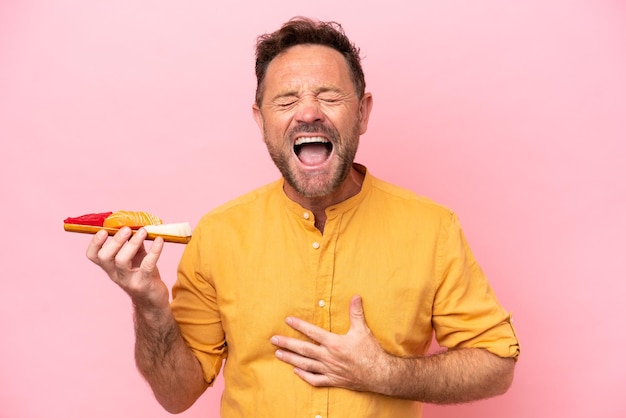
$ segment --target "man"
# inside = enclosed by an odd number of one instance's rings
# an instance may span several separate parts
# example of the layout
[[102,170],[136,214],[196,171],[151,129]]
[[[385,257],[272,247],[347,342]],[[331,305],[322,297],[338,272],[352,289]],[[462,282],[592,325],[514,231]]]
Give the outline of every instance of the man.
[[[170,412],[180,412],[191,406],[217,376],[224,360],[225,389],[220,410],[223,417],[420,417],[422,402],[445,403],[467,402],[504,393],[510,387],[519,347],[507,313],[501,308],[468,247],[453,211],[373,177],[364,167],[353,162],[361,135],[366,131],[373,97],[367,92],[358,52],[338,25],[300,18],[291,20],[274,33],[260,37],[257,46],[257,91],[253,114],[282,179],[243,196],[210,212],[200,221],[180,263],[172,301],[156,267],[164,243],[157,238],[147,253],[144,249],[145,232],[123,229],[108,241],[104,232],[94,236],[86,255],[130,295],[135,309],[137,366],[151,386],[158,401]],[[427,356],[433,330],[445,352]]]

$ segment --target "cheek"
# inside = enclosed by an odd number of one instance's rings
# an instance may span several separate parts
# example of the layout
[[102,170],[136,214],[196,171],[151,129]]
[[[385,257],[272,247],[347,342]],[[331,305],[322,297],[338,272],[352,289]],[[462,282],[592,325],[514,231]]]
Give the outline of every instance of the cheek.
[[269,130],[273,135],[281,138],[286,136],[290,129],[293,118],[289,115],[277,115],[268,122]]
[[354,133],[355,129],[362,130],[363,124],[359,108],[351,108],[346,110],[332,120],[333,123],[337,129],[344,133]]
[[282,120],[275,118],[269,120],[265,119],[264,132],[265,141],[271,141],[277,144],[287,142],[288,138],[287,138],[290,126],[288,121]]

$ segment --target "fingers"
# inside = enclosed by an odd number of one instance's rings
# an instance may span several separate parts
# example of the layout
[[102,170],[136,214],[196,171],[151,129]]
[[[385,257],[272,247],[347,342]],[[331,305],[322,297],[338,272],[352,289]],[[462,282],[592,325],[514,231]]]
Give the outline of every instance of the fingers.
[[[333,336],[333,334],[323,329],[301,319],[293,317],[288,317],[285,322],[292,328],[298,331],[312,340],[322,345],[328,342]],[[366,334],[372,333],[366,323],[361,296],[356,295],[352,297],[349,306],[350,328],[350,332],[355,333],[354,332]]]
[[102,230],[97,232],[89,243],[86,254],[88,259],[97,265],[99,265],[114,280],[113,274],[115,270],[115,258],[123,245],[128,239],[131,233],[130,228],[123,228],[119,231],[118,231],[112,239],[107,239],[108,235],[106,231]]
[[161,237],[157,237],[154,241],[147,254],[141,262],[140,269],[144,274],[146,276],[150,276],[156,271],[157,267],[157,263],[162,251],[164,245],[164,241]]
[[[329,377],[324,373],[327,371],[323,362],[311,357],[311,354],[307,355],[301,355],[297,353],[295,349],[293,351],[278,349],[275,354],[278,359],[295,367],[293,370],[296,375],[313,386],[329,386],[331,382]],[[286,338],[273,337],[271,341],[274,345],[281,346],[291,346],[286,340]]]
[[330,334],[329,332],[323,329],[301,319],[293,317],[286,318],[286,323],[292,328],[298,331],[312,340],[318,343],[322,344],[327,340],[325,340]]
[[98,254],[107,239],[108,235],[106,231],[101,230],[94,235],[87,248],[86,255],[89,260],[99,265],[99,259]]
[[270,342],[278,348],[275,354],[278,359],[293,366],[295,374],[305,381],[314,386],[328,386],[341,387],[354,390],[371,390],[372,384],[375,380],[373,375],[380,369],[381,360],[386,354],[373,335],[366,322],[362,300],[361,296],[355,295],[350,301],[347,314],[349,315],[350,327],[346,334],[338,334],[332,333],[305,321],[294,317],[287,318],[286,323],[295,330],[308,337],[310,341],[302,339],[276,335],[271,338]]
[[105,231],[100,231],[94,235],[88,246],[86,253],[88,259],[101,267],[115,280],[119,273],[128,272],[139,268],[144,276],[150,276],[156,269],[156,265],[162,251],[164,244],[163,239],[159,237],[155,240],[150,248],[147,254],[144,245],[147,234],[144,229],[140,229],[133,234],[131,228],[125,227],[119,230],[111,239],[107,239],[108,235]]
[[[129,270],[139,266],[139,264],[146,254],[144,246],[144,241],[147,235],[146,231],[144,229],[140,229],[131,237],[132,231],[128,228],[123,228],[114,235],[110,249],[108,248],[106,244],[101,252],[107,250],[114,251],[113,258],[115,261],[115,265],[118,269]],[[111,256],[111,254],[106,255]]]
[[323,374],[315,373],[307,371],[307,370],[295,367],[293,371],[298,376],[303,380],[311,385],[315,387],[323,387],[332,386],[331,379],[327,376]]
[[107,240],[108,235],[106,231],[102,230],[97,232],[89,243],[86,254],[88,259],[101,266],[102,262],[113,258],[114,256],[121,247],[128,239],[131,233],[130,228],[123,228],[116,233],[112,240]]
[[280,348],[275,353],[278,358],[290,364],[310,370],[310,365],[308,366],[302,363],[303,361],[318,360],[320,359],[322,355],[320,346],[307,341],[281,336],[273,336],[270,340],[271,343]]
[[[297,349],[292,346],[292,349],[286,348],[291,344],[286,344],[284,350],[282,349],[277,350],[275,354],[277,358],[298,368],[311,372],[319,373],[320,372],[319,368],[321,364],[318,360],[314,358],[314,354],[312,354],[312,350],[308,350],[308,355]],[[280,345],[280,341],[277,341],[273,344]]]
[[284,337],[273,336],[270,341],[275,345],[280,347],[275,353],[276,357],[280,360],[295,367],[293,370],[295,374],[305,381],[314,386],[327,386],[331,383],[329,378],[326,374],[328,370],[323,359],[323,348],[312,343]]

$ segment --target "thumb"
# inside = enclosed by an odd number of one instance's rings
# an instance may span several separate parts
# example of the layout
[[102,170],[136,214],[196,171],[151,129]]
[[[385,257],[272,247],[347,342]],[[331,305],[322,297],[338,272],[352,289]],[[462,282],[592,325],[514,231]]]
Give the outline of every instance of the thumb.
[[351,298],[349,310],[350,320],[350,331],[357,331],[367,333],[369,334],[370,332],[366,322],[362,303],[362,299],[360,295],[356,295]]

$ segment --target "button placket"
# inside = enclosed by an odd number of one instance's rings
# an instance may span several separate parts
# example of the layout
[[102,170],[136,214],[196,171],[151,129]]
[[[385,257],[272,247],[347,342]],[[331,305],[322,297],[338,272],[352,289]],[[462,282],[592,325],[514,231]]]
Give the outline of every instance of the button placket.
[[[311,227],[311,234],[308,236],[312,251],[308,251],[310,256],[317,266],[315,282],[315,295],[312,301],[312,323],[319,327],[331,332],[330,319],[330,314],[334,273],[334,262],[338,228],[340,219],[337,216],[327,219],[323,235],[318,231],[314,229],[312,212],[307,225]],[[316,388],[312,395],[310,406],[310,417],[315,418],[327,417],[329,404],[329,388]]]

